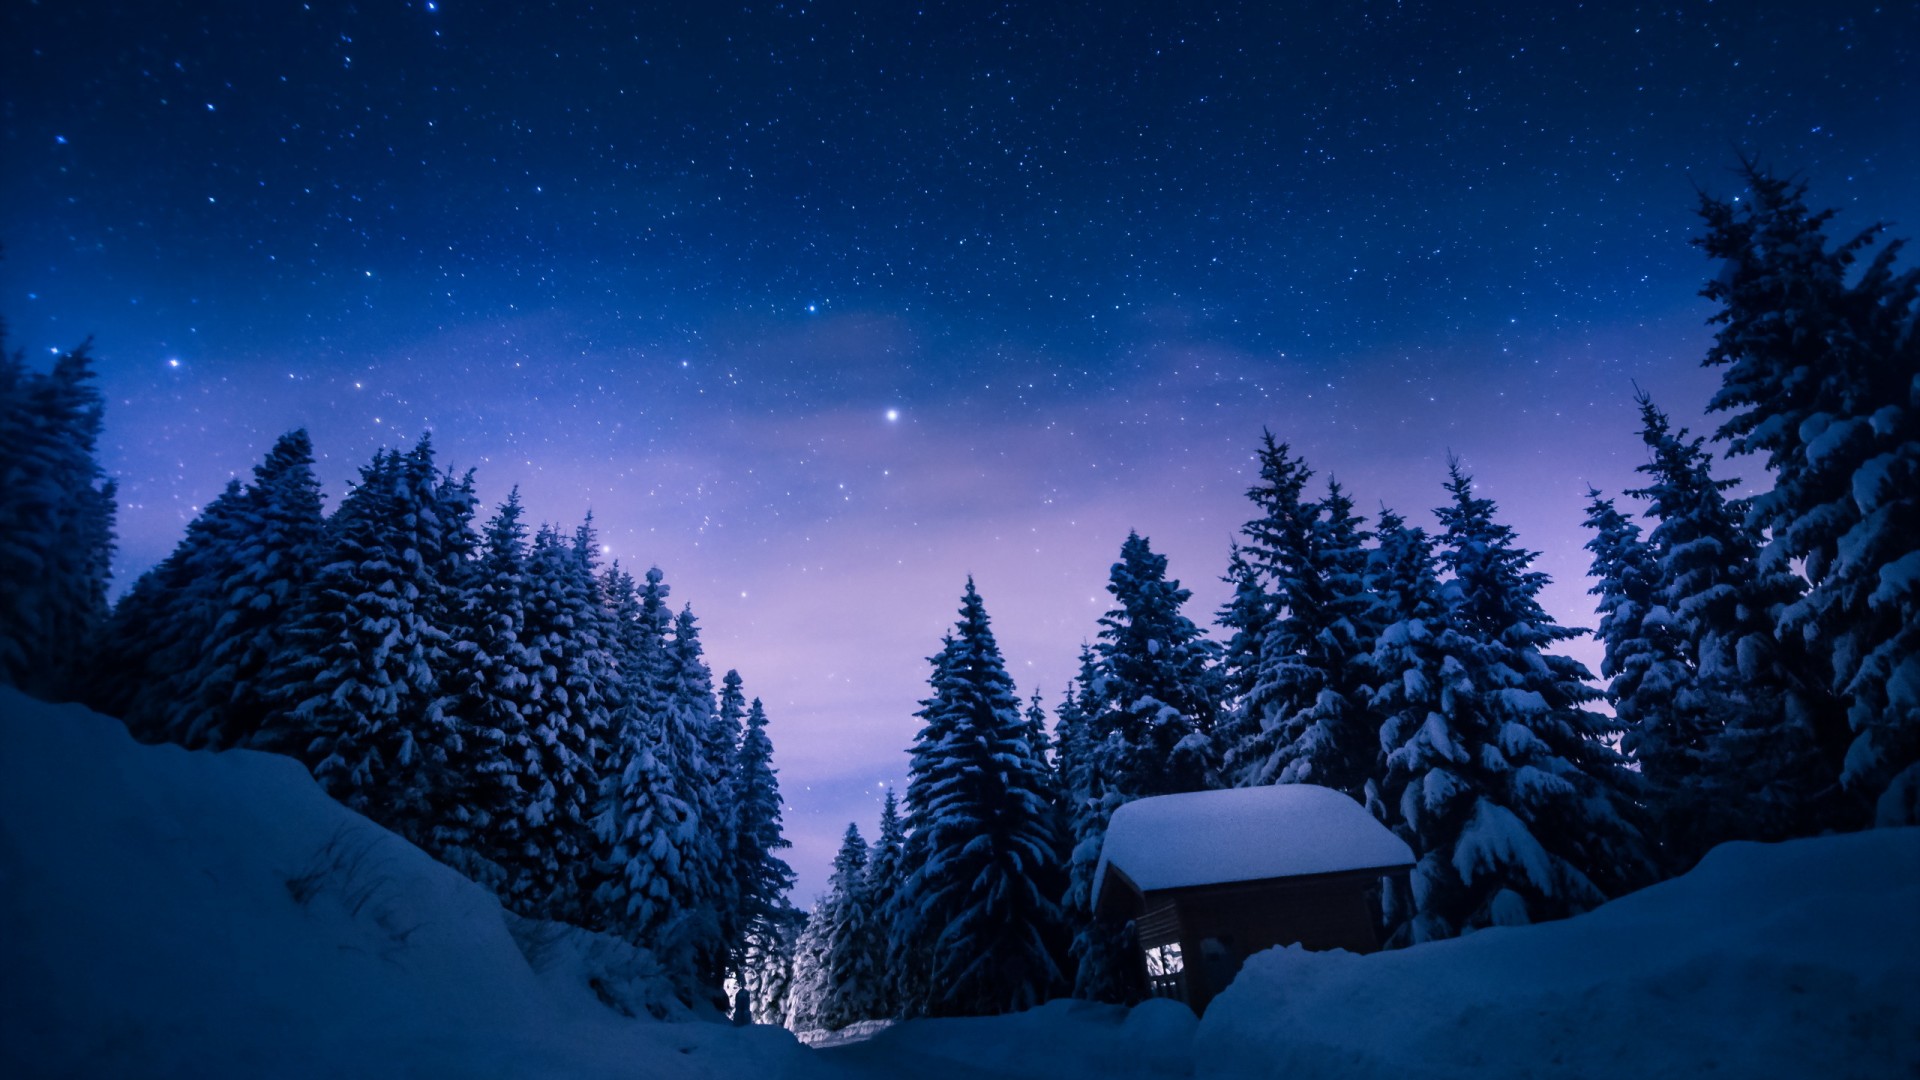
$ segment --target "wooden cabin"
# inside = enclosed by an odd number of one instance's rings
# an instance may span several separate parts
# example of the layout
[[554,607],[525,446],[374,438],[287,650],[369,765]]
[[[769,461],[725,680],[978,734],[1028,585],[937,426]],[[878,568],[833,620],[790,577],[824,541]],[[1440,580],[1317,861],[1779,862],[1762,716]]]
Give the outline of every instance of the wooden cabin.
[[1124,804],[1111,816],[1095,878],[1093,904],[1104,917],[1132,921],[1148,984],[1154,995],[1184,1000],[1198,1013],[1233,979],[1247,956],[1270,947],[1299,944],[1310,950],[1375,951],[1379,946],[1375,924],[1380,879],[1407,873],[1414,861],[1409,847],[1354,800],[1334,790],[1313,785],[1289,784],[1152,797]]

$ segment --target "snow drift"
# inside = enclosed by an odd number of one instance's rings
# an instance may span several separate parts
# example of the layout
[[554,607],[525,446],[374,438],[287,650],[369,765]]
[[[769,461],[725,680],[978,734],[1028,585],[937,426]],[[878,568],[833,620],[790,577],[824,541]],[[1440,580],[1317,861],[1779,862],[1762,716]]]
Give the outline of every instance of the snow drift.
[[1920,829],[1886,830],[1773,845],[1742,843],[1717,847],[1693,872],[1563,922],[1486,930],[1458,939],[1368,956],[1275,949],[1255,956],[1205,1015],[1195,1041],[1197,1072],[1202,1076],[1370,1078],[1667,1077],[1890,1077],[1920,1072]]
[[510,916],[484,890],[327,797],[293,760],[242,751],[215,754],[136,744],[119,722],[74,706],[50,706],[0,688],[0,959],[9,1003],[0,1010],[0,1075],[277,1076],[813,1076],[820,1066],[782,1030],[650,1019],[677,1011],[648,955],[611,938]]

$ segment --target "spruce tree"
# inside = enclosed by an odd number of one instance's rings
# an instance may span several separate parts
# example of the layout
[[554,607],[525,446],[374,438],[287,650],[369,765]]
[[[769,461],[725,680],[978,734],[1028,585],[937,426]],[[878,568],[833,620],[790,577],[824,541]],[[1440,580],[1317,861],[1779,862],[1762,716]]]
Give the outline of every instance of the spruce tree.
[[899,900],[906,883],[906,839],[905,822],[899,812],[897,795],[890,787],[884,799],[879,829],[870,850],[866,889],[875,918],[876,931],[872,940],[877,968],[880,973],[875,994],[874,1018],[885,1018],[899,1015],[901,1008],[897,982],[887,970],[892,921],[899,909]]
[[1379,630],[1376,601],[1367,587],[1365,542],[1371,538],[1339,483],[1330,480],[1326,497],[1314,507],[1302,570],[1289,588],[1287,618],[1271,624],[1262,651],[1255,696],[1274,705],[1262,720],[1262,731],[1242,753],[1243,768],[1236,779],[1242,785],[1304,782],[1329,787],[1364,802],[1366,782],[1381,773],[1380,718],[1370,708],[1365,664]]
[[[734,766],[731,840],[731,887],[741,937],[739,969],[748,970],[779,952],[778,945],[791,909],[784,896],[794,883],[794,873],[777,853],[792,846],[782,832],[782,805],[765,710],[757,697],[746,710],[744,730]],[[740,677],[730,670],[724,680],[723,702],[740,693]]]
[[684,931],[702,977],[716,992],[724,976],[734,912],[730,900],[728,852],[733,848],[731,807],[725,801],[732,750],[717,713],[710,674],[698,636],[697,624],[689,606],[676,615],[667,654],[669,679],[665,697],[672,715],[661,729],[670,738],[686,740],[673,755],[687,771],[679,780],[697,824],[692,844],[684,851],[687,890],[682,905],[688,919]]
[[907,944],[905,955],[928,965],[917,996],[905,1004],[912,1015],[984,1015],[1021,1009],[1041,1003],[1065,982],[1056,958],[1063,942],[1058,898],[1065,883],[1057,859],[1059,825],[1043,784],[1045,767],[1028,746],[1025,724],[979,594],[968,579],[957,626],[933,661],[932,693],[918,714],[925,723],[913,746],[908,791],[911,869],[900,906],[905,922],[895,931]]
[[1612,732],[1605,717],[1585,708],[1597,695],[1582,664],[1544,650],[1579,633],[1556,625],[1535,599],[1548,579],[1528,566],[1535,555],[1516,546],[1512,530],[1494,519],[1495,504],[1474,494],[1471,480],[1454,461],[1448,474],[1451,503],[1436,510],[1444,531],[1440,560],[1451,578],[1434,593],[1421,536],[1398,526],[1376,578],[1387,592],[1393,621],[1381,635],[1374,662],[1386,676],[1377,702],[1386,714],[1387,774],[1371,801],[1386,811],[1417,856],[1409,902],[1393,938],[1401,943],[1450,936],[1475,927],[1531,922],[1577,913],[1646,880],[1647,862],[1627,794],[1631,779],[1607,741]]
[[1851,791],[1875,803],[1882,824],[1920,824],[1920,336],[1913,331],[1920,308],[1920,269],[1895,270],[1899,242],[1888,244],[1857,269],[1855,265],[1885,227],[1877,224],[1836,245],[1826,236],[1834,211],[1809,211],[1805,186],[1743,162],[1750,199],[1731,201],[1702,194],[1701,213],[1708,230],[1696,242],[1721,268],[1701,293],[1720,307],[1710,321],[1719,327],[1705,363],[1724,370],[1709,409],[1731,413],[1716,433],[1734,454],[1763,453],[1775,486],[1752,501],[1748,520],[1769,537],[1762,563],[1770,571],[1800,565],[1812,588],[1782,613],[1781,634],[1832,658],[1832,689],[1848,706],[1848,731],[1819,721],[1813,736],[1829,759],[1845,754],[1841,778]]
[[1092,716],[1101,711],[1099,658],[1091,646],[1082,645],[1078,678],[1068,689],[1056,714],[1056,770],[1062,795],[1068,883],[1062,902],[1063,916],[1073,937],[1068,951],[1073,963],[1073,993],[1076,997],[1115,1003],[1137,1000],[1142,994],[1129,953],[1126,923],[1097,918],[1092,903],[1092,890],[1108,820],[1124,799],[1106,777],[1107,746],[1093,727]]
[[424,438],[412,454],[380,451],[329,523],[329,552],[287,635],[287,646],[264,680],[272,707],[260,737],[269,745],[290,748],[308,761],[321,785],[346,805],[425,844],[450,780],[457,735],[435,679],[444,668],[448,634],[429,617],[445,603],[432,557],[445,543],[436,514],[431,445]]
[[1309,705],[1322,673],[1311,664],[1324,601],[1314,560],[1317,507],[1304,493],[1313,471],[1265,431],[1257,454],[1259,481],[1246,492],[1259,514],[1244,524],[1228,571],[1236,592],[1223,616],[1231,637],[1226,647],[1223,681],[1229,695],[1220,738],[1224,775],[1231,784],[1256,784],[1275,780],[1274,759],[1284,744],[1283,724]]
[[884,953],[878,946],[882,931],[867,882],[868,848],[856,825],[850,823],[833,864],[828,900],[819,913],[826,922],[826,998],[819,1007],[820,1026],[834,1031],[851,1023],[881,1017],[884,1001],[883,972]]
[[97,463],[96,450],[103,423],[103,400],[97,388],[87,344],[60,356],[46,375],[29,371],[19,353],[8,353],[0,324],[0,502],[0,681],[39,696],[65,698],[78,694],[95,638],[108,614],[106,598],[114,540],[115,491]]
[[246,492],[236,478],[189,523],[184,537],[167,558],[137,579],[106,620],[95,651],[101,674],[88,694],[88,703],[98,710],[121,718],[135,737],[150,742],[174,742],[197,747],[187,730],[195,715],[186,708],[196,697],[195,677],[203,661],[202,649],[225,611],[220,583],[240,568],[235,554],[247,535]]
[[283,435],[255,470],[239,507],[238,530],[226,563],[230,571],[217,581],[217,619],[199,643],[199,661],[187,679],[190,690],[183,698],[185,712],[166,725],[184,745],[218,747],[255,746],[270,707],[264,679],[274,661],[288,646],[288,627],[317,572],[324,539],[323,499],[313,469],[313,449],[307,432],[301,428]]
[[523,795],[518,830],[526,840],[511,872],[510,894],[519,908],[569,922],[585,919],[586,894],[593,884],[592,861],[599,846],[592,829],[598,797],[598,766],[610,724],[607,688],[618,673],[608,643],[609,625],[595,579],[590,538],[570,541],[549,525],[537,531],[527,560],[524,645],[534,680],[523,715],[530,747],[521,776]]
[[1215,650],[1181,609],[1192,594],[1166,575],[1167,561],[1136,533],[1130,533],[1110,571],[1108,590],[1117,605],[1103,616],[1096,651],[1099,659],[1100,711],[1089,715],[1092,730],[1107,749],[1107,778],[1126,799],[1207,788],[1214,774],[1217,756],[1211,739],[1217,703],[1216,681],[1210,665]]
[[459,796],[433,844],[438,856],[494,890],[509,904],[527,904],[522,913],[538,916],[540,909],[517,891],[515,880],[539,859],[536,840],[529,833],[527,779],[538,774],[540,763],[530,726],[543,676],[540,659],[527,645],[527,605],[529,597],[526,535],[517,487],[486,524],[477,567],[462,597],[456,638],[450,649],[457,663],[450,708],[460,724],[475,767],[460,778]]
[[1786,567],[1764,568],[1759,562],[1760,537],[1745,524],[1745,505],[1724,495],[1738,481],[1714,478],[1703,440],[1673,429],[1666,415],[1643,393],[1639,398],[1649,461],[1639,467],[1648,485],[1628,493],[1647,502],[1647,515],[1658,521],[1646,540],[1659,572],[1655,611],[1669,618],[1681,644],[1688,678],[1669,688],[1643,679],[1631,711],[1640,719],[1633,748],[1661,803],[1663,842],[1676,869],[1685,869],[1711,845],[1725,839],[1780,839],[1819,830],[1823,816],[1816,808],[1817,794],[1838,771],[1839,760],[1822,762],[1814,733],[1821,720],[1838,725],[1839,713],[1823,692],[1824,675],[1804,671],[1800,651],[1775,637],[1777,615],[1804,595],[1804,582]]

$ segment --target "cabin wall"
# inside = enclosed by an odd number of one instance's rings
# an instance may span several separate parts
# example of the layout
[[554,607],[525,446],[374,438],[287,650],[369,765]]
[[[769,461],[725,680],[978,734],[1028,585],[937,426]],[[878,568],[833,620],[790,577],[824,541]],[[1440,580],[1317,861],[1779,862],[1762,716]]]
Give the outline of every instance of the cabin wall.
[[1271,947],[1298,944],[1315,951],[1339,948],[1363,954],[1378,950],[1370,893],[1378,879],[1346,879],[1302,884],[1264,883],[1182,891],[1176,898],[1188,1002],[1198,1013],[1230,982],[1247,956]]

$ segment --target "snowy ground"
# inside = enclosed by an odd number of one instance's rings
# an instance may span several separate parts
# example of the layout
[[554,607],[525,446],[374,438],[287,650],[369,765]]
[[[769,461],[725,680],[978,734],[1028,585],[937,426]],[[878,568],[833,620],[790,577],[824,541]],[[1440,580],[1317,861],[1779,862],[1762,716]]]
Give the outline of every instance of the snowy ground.
[[1016,1017],[901,1023],[858,1042],[809,1051],[783,1031],[647,1015],[663,1000],[645,956],[605,938],[510,919],[483,891],[324,797],[294,762],[252,753],[205,754],[133,744],[114,720],[0,693],[0,1076],[910,1077],[914,1080],[1175,1076],[1314,1077],[1920,1077],[1920,830],[1888,831],[1780,845],[1719,848],[1696,872],[1561,924],[1485,931],[1462,940],[1367,957],[1279,950],[1257,956],[1201,1022],[1167,1001],[1128,1010],[1061,1001]]

